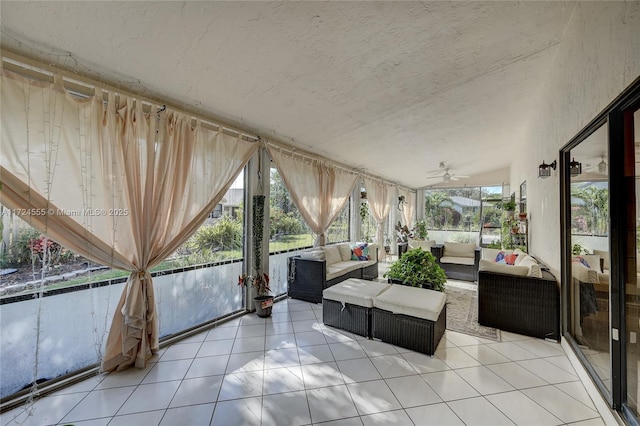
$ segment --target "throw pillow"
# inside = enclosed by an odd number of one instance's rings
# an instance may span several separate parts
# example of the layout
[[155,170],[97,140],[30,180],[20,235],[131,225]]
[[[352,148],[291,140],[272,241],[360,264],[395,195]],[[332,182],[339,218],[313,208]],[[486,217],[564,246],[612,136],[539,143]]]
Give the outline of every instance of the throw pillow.
[[356,260],[365,261],[369,260],[369,248],[367,243],[362,243],[360,244],[356,244],[351,246],[352,256],[351,255],[351,260]]
[[590,268],[590,266],[588,262],[581,256],[576,256],[573,261],[578,262],[582,264],[588,268]]
[[503,261],[506,255],[504,251],[500,251],[497,255],[495,259],[495,262],[498,263],[505,263],[501,261]]
[[505,262],[509,265],[514,265],[518,255],[513,253],[511,254],[505,255]]

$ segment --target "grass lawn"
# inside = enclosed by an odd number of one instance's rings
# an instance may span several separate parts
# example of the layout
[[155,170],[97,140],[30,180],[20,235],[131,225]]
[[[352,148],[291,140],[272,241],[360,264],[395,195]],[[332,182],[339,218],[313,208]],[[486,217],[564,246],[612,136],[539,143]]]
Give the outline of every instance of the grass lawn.
[[269,253],[287,251],[292,249],[312,246],[314,242],[315,238],[314,234],[309,233],[305,234],[289,235],[279,236],[276,241],[269,241]]

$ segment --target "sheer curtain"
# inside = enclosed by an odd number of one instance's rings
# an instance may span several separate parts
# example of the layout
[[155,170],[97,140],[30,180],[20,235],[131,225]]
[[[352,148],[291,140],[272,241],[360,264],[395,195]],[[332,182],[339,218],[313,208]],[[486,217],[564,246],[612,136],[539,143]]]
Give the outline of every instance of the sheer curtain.
[[[367,191],[369,202],[369,206],[373,217],[377,224],[377,242],[381,248],[384,244],[384,232],[383,225],[390,212],[395,192],[391,185],[375,180],[368,178],[364,178],[365,187]],[[384,259],[384,250],[379,250],[379,260]]]
[[398,190],[400,196],[404,196],[405,200],[404,207],[402,213],[403,224],[407,226],[410,230],[412,228],[416,207],[416,194],[410,190],[406,188],[399,187]]
[[274,162],[296,206],[311,229],[317,236],[314,246],[320,246],[326,244],[326,232],[345,205],[356,182],[358,175],[328,164],[319,160],[297,157],[289,153],[284,153],[276,147],[268,145],[268,151],[271,158]]
[[53,84],[37,82],[3,70],[1,91],[2,127],[0,135],[2,142],[0,203],[11,209],[22,209],[24,218],[34,227],[62,245],[98,263],[131,272],[112,321],[102,366],[105,371],[133,366],[144,368],[147,360],[158,348],[157,321],[152,280],[149,270],[175,251],[198,227],[213,209],[256,149],[258,144],[203,127],[188,116],[172,110],[144,113],[142,102],[109,92],[106,104],[99,87],[91,98],[80,100],[66,92],[58,76]]

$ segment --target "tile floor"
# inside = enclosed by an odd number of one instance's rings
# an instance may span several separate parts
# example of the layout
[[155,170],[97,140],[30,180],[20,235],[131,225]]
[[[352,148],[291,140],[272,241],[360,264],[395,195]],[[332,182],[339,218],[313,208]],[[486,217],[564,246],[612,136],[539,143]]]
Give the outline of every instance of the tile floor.
[[272,317],[265,319],[249,314],[162,349],[146,370],[133,369],[89,379],[40,399],[26,412],[24,407],[0,415],[0,424],[5,425],[211,425],[535,425],[605,425],[591,399],[559,344],[503,332],[500,343],[450,331],[446,332],[433,358],[428,356],[324,326],[321,306],[290,299],[275,304]]

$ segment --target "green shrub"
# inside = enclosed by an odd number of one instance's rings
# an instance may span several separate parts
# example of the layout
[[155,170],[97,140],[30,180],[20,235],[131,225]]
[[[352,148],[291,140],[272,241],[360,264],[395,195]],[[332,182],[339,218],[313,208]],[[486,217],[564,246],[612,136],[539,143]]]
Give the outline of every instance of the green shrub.
[[236,219],[231,218],[229,215],[225,214],[215,224],[205,225],[201,226],[189,240],[187,244],[188,248],[193,251],[209,251],[213,252],[217,251],[238,249],[242,247],[242,224]]
[[300,220],[293,212],[285,213],[280,209],[273,209],[270,218],[270,234],[273,238],[276,234],[281,235],[296,235],[304,232],[304,227]]
[[426,251],[421,248],[417,248],[408,251],[402,255],[398,261],[394,262],[383,276],[389,278],[401,281],[403,284],[418,287],[425,283],[431,284],[434,290],[443,292],[445,288],[446,276],[444,270],[439,266],[435,257],[430,251]]
[[18,236],[9,247],[5,259],[7,266],[16,267],[31,265],[32,261],[32,252],[30,246],[31,239],[32,240],[40,238],[40,233],[36,230],[32,228],[24,228],[19,231]]

